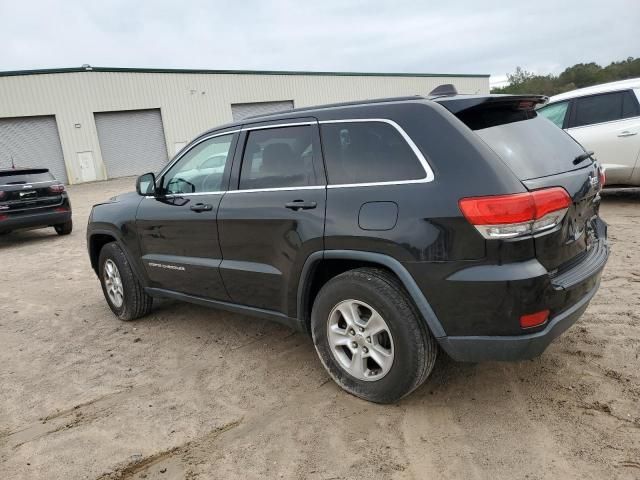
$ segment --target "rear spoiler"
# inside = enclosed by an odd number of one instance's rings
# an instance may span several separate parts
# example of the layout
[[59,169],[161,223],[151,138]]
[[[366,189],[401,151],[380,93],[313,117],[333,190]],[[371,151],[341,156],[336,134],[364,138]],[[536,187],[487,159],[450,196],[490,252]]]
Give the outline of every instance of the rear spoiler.
[[482,108],[501,107],[503,108],[512,106],[514,110],[532,110],[539,106],[544,105],[548,100],[548,96],[538,95],[490,95],[484,96],[468,95],[456,95],[456,96],[432,98],[432,100],[442,105],[453,114],[457,114],[463,111],[476,107]]

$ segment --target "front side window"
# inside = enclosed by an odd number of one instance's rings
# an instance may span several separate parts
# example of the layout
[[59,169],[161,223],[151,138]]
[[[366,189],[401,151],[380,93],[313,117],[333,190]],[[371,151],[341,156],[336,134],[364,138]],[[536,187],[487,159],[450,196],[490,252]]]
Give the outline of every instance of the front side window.
[[322,144],[329,184],[350,184],[405,181],[425,179],[426,173],[415,153],[397,129],[388,123],[377,121],[369,122],[356,121],[350,122],[325,123],[321,127]]
[[231,161],[230,154],[230,149],[233,142],[233,133],[212,138],[199,143],[182,156],[168,171],[163,178],[163,188],[166,194],[178,194],[193,193],[216,192],[222,190],[222,182],[225,169]]
[[560,128],[563,127],[569,103],[568,101],[565,101],[552,104],[544,107],[537,110],[538,113],[554,123]]
[[313,126],[300,126],[262,129],[258,129],[249,131],[243,156],[239,186],[241,190],[251,189],[284,188],[316,185],[317,181],[313,166]]
[[614,92],[610,93],[579,98],[575,100],[575,117],[572,123],[572,127],[577,127],[618,120],[623,119],[623,104],[624,92]]

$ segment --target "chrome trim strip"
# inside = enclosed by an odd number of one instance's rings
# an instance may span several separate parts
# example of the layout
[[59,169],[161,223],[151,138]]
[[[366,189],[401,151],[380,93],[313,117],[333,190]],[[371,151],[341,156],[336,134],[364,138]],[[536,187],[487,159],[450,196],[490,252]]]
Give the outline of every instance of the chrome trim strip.
[[425,177],[421,179],[393,181],[346,184],[340,184],[328,185],[327,188],[341,188],[362,187],[388,185],[397,185],[423,183],[427,183],[434,180],[434,174],[427,160],[408,134],[404,130],[402,127],[392,120],[381,118],[353,118],[351,119],[327,120],[318,121],[321,124],[344,123],[369,122],[377,122],[389,124],[397,130],[410,147],[418,159],[425,172]]
[[[57,184],[61,184],[63,183],[56,181],[58,180],[47,180],[49,181],[28,182],[27,182],[23,184],[0,184],[0,187],[22,187],[28,185],[42,184],[47,183]],[[20,174],[15,174],[18,175]]]
[[257,189],[248,189],[234,190],[230,190],[226,192],[227,194],[246,193],[261,192],[284,191],[307,190],[317,190],[324,189],[327,187],[324,185],[320,185],[316,186],[309,186],[287,187],[280,187]]
[[163,197],[156,197],[152,195],[145,195],[144,198],[172,198],[190,196],[204,195],[223,194],[228,192],[222,191],[208,191],[206,192],[185,193],[181,194],[170,194],[166,195]]
[[253,127],[250,125],[241,127],[241,131],[247,131],[263,129],[278,128],[294,126],[308,126],[315,125],[317,122],[310,121],[312,122],[302,122],[288,123],[268,125],[257,126]]

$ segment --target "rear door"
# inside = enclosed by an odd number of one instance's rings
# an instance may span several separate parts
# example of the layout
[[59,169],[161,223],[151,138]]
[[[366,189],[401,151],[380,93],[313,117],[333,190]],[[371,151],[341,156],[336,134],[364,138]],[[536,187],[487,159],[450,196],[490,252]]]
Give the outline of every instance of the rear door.
[[220,248],[216,218],[220,201],[227,187],[229,173],[238,133],[228,132],[213,135],[195,143],[183,151],[177,160],[157,181],[162,193],[156,197],[145,197],[138,208],[136,220],[144,267],[153,287],[159,288],[210,299],[228,300],[219,271],[222,256]]
[[636,96],[632,90],[621,91],[583,97],[574,99],[568,125],[568,133],[586,148],[595,152],[595,155],[606,170],[608,184],[625,184],[630,180],[640,149],[640,110]]
[[244,126],[240,138],[231,181],[233,186],[222,200],[217,218],[223,258],[220,269],[225,286],[233,302],[286,314],[294,311],[299,276],[308,255],[323,248],[326,190],[317,123],[314,118],[288,120],[286,124],[257,124]]

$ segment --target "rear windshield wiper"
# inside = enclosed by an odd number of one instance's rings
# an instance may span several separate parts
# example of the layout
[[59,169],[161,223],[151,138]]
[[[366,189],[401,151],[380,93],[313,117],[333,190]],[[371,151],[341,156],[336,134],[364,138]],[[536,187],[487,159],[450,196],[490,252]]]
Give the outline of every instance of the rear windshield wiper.
[[594,155],[594,151],[589,151],[577,156],[573,161],[573,165],[577,165],[583,161],[590,158]]

